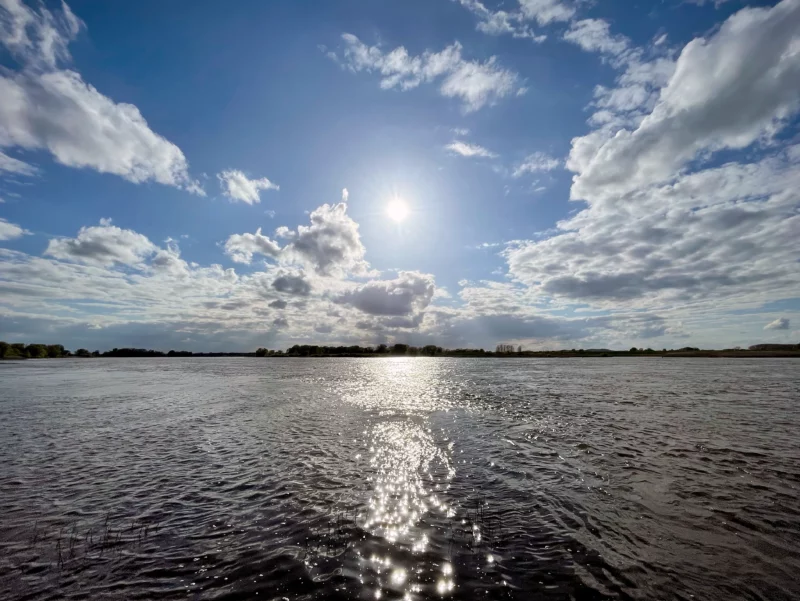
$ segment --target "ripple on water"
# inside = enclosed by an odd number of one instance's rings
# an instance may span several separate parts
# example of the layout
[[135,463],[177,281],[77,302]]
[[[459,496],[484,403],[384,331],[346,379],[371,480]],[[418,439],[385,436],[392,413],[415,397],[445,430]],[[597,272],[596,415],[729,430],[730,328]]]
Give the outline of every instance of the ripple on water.
[[800,416],[796,409],[800,372],[793,360],[507,360],[397,358],[324,360],[181,359],[169,360],[36,361],[0,365],[4,386],[0,404],[0,594],[3,599],[440,599],[792,599],[800,596],[796,575],[800,570]]

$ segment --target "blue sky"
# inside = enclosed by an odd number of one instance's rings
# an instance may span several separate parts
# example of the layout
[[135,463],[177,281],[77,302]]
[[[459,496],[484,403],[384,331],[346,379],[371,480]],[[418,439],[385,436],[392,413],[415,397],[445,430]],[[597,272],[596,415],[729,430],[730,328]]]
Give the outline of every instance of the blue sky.
[[[513,342],[529,348],[727,346],[797,341],[800,302],[798,101],[800,96],[800,0],[644,3],[554,0],[367,2],[239,2],[234,12],[217,2],[41,3],[0,0],[0,340],[62,342],[73,347],[143,346],[195,350],[240,350],[304,343],[434,342],[453,347]],[[400,206],[408,216],[393,219],[389,206]]]

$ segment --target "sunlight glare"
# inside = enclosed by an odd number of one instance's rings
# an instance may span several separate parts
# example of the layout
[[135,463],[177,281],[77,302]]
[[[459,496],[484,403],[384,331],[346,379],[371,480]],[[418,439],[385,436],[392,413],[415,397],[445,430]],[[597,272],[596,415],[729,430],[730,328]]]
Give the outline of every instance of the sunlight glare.
[[396,197],[395,199],[391,200],[387,206],[387,214],[395,222],[399,223],[405,220],[409,213],[409,208],[406,202]]

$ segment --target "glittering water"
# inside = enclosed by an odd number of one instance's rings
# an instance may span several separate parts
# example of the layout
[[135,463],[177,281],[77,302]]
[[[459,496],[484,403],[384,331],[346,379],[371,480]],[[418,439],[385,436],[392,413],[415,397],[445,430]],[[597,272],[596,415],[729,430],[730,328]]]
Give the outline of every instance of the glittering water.
[[794,360],[609,359],[397,359],[208,359],[58,360],[0,364],[0,599],[74,599],[795,599],[800,594],[800,363]]

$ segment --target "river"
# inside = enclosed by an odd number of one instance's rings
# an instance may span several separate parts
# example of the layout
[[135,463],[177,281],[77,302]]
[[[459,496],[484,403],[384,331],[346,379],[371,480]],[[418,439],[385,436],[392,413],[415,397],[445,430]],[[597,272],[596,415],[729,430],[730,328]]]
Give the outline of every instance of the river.
[[5,600],[84,599],[470,599],[797,599],[800,589],[800,361],[792,359],[668,359],[638,358],[514,359],[400,358],[338,359],[252,359],[244,358],[43,360],[0,364],[0,598]]

